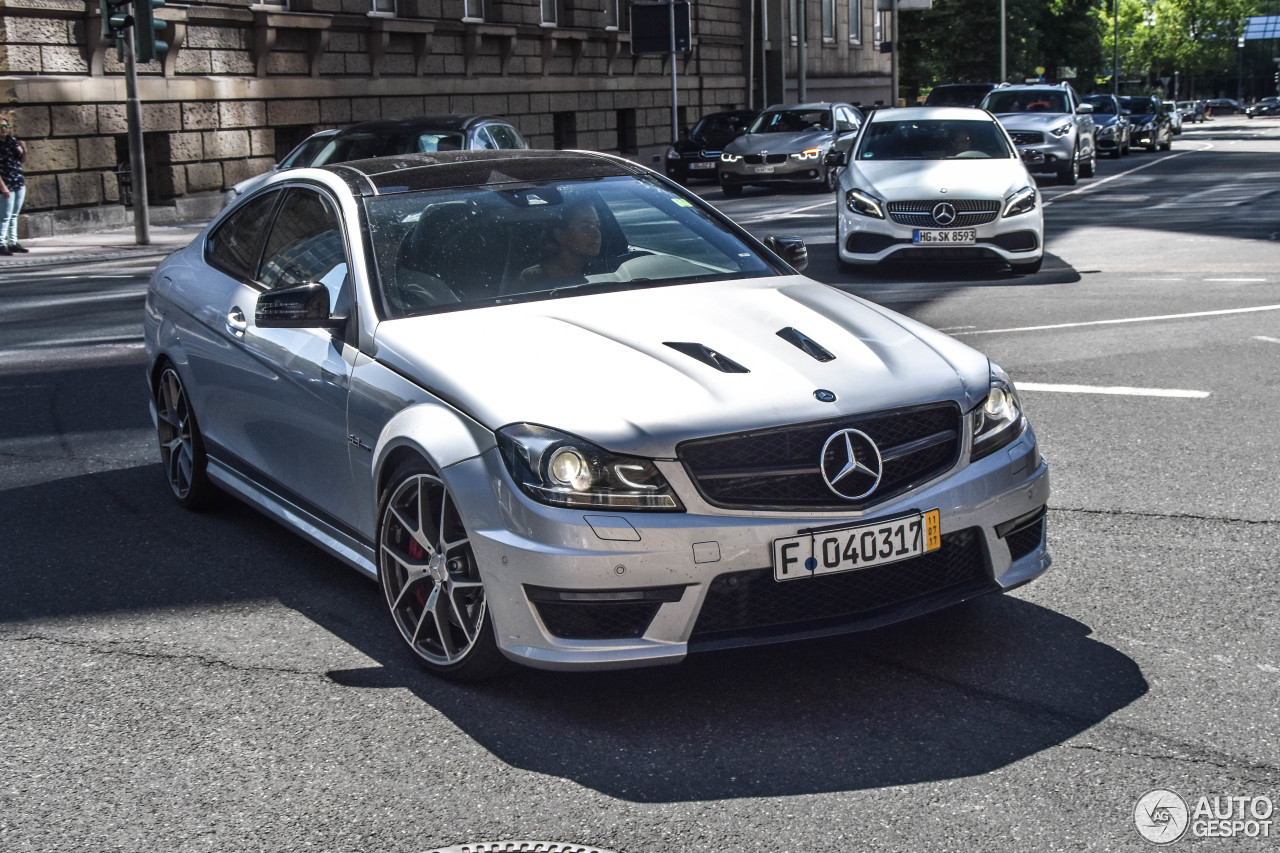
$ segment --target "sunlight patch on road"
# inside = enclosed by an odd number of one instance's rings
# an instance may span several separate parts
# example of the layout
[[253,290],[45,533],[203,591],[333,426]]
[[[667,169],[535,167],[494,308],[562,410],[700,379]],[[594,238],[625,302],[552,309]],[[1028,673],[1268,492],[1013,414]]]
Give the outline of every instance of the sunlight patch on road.
[[1050,384],[1018,382],[1017,387],[1019,391],[1130,396],[1201,399],[1209,397],[1211,392],[1194,390],[1141,388],[1122,386],[1093,386],[1066,384]]

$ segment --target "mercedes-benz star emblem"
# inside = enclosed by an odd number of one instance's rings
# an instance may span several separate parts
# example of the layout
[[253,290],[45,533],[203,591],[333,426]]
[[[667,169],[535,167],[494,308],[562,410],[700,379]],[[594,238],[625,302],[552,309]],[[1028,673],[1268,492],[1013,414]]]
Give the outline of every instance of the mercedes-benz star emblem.
[[835,393],[826,389],[818,389],[814,391],[814,396],[818,401],[828,403],[834,402],[837,398]]
[[955,206],[948,202],[939,202],[932,210],[932,216],[936,224],[943,226],[951,225],[957,217]]
[[882,461],[880,453],[874,441],[864,433],[855,429],[843,429],[830,436],[823,446],[820,464],[823,477],[829,489],[838,496],[850,500],[857,500],[867,497],[878,485],[882,475]]

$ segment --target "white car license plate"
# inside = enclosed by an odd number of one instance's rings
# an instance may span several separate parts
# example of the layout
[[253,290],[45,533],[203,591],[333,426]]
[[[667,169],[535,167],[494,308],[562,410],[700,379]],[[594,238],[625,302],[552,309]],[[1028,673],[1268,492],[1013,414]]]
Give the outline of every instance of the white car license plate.
[[717,166],[715,162],[694,162],[689,164],[690,169],[713,169]]
[[925,230],[915,229],[913,239],[914,244],[921,245],[973,245],[976,240],[976,232],[971,229],[949,230]]
[[773,540],[773,569],[776,582],[815,576],[863,569],[907,559],[937,550],[941,547],[940,524],[940,510],[934,509],[925,512],[847,528],[821,530],[817,532]]
[[754,168],[754,173],[772,173],[776,170],[774,166],[758,166]]

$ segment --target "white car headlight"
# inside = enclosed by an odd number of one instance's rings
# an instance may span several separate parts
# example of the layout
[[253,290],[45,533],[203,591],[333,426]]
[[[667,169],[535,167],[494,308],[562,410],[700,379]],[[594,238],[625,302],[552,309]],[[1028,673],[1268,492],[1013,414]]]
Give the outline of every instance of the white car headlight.
[[1035,187],[1026,186],[1009,197],[1005,204],[1003,212],[1004,218],[1029,212],[1035,209],[1037,205],[1037,195]]
[[847,209],[852,212],[879,219],[884,219],[885,217],[882,205],[878,200],[858,189],[852,189],[846,192],[845,201]]
[[742,156],[725,152],[720,155],[721,161],[727,163],[734,163],[742,161]]
[[1114,125],[1110,125],[1102,127],[1098,131],[1098,137],[1107,137],[1114,136],[1117,131],[1117,127]]
[[545,427],[529,424],[513,424],[498,430],[497,438],[502,457],[513,479],[528,496],[544,504],[581,509],[652,511],[683,511],[683,506],[651,460],[614,454],[575,436]]
[[1068,123],[1061,125],[1050,130],[1050,134],[1056,138],[1060,138],[1068,134],[1072,129],[1072,125],[1069,121]]
[[1143,123],[1141,130],[1144,132],[1152,132],[1155,128],[1155,121]]
[[989,393],[982,403],[970,413],[973,429],[973,440],[970,461],[976,461],[1011,443],[1024,429],[1025,423],[1016,389],[1011,379],[998,365],[991,363]]

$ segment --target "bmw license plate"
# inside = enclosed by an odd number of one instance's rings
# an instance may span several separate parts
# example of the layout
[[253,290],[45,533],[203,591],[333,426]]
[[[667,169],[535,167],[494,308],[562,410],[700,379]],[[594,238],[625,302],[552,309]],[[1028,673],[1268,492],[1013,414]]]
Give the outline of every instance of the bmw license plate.
[[941,548],[940,523],[940,510],[934,509],[929,511],[858,526],[822,530],[798,536],[776,539],[773,543],[773,569],[776,582],[822,575],[863,569],[909,559]]
[[756,173],[772,173],[776,170],[774,166],[757,166],[752,170]]
[[976,240],[976,232],[972,229],[944,230],[928,230],[914,229],[913,243],[919,245],[937,245],[941,246],[964,245],[973,245]]
[[713,169],[717,166],[715,162],[707,161],[709,162],[692,162],[688,165],[690,169]]

